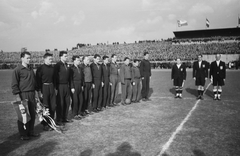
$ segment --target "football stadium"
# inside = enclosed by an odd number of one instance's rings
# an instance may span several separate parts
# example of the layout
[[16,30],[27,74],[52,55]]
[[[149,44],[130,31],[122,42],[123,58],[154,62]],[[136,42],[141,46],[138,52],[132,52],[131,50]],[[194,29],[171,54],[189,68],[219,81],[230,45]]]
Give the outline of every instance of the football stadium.
[[[42,51],[30,51],[25,47],[18,51],[6,52],[1,50],[0,55],[0,155],[5,156],[53,156],[57,155],[78,156],[240,156],[240,69],[240,27],[214,28],[209,28],[210,20],[206,19],[206,29],[180,30],[172,31],[174,37],[166,39],[137,40],[132,43],[121,42],[89,44],[83,43],[77,43],[70,49],[46,49]],[[204,61],[205,78],[201,81],[196,80],[195,73]],[[178,85],[173,73],[175,67],[179,74],[185,72]],[[216,73],[224,72],[223,77],[214,78],[214,62],[217,66]],[[187,26],[187,21],[178,20],[178,27]],[[34,98],[34,107],[32,107],[31,98],[22,98],[26,96],[30,96],[32,91]],[[51,58],[49,68],[43,68],[48,58]],[[43,98],[53,93],[46,105]],[[47,94],[43,89],[53,86]],[[32,59],[25,67],[23,62]],[[31,85],[35,88],[32,90],[25,89]],[[136,78],[139,82],[139,88],[134,88],[137,83]],[[117,78],[115,83],[112,79],[113,74]],[[45,81],[46,77],[51,78],[51,82]],[[62,57],[66,57],[66,61],[61,62]],[[140,75],[134,74],[134,70],[138,71]],[[30,123],[34,120],[32,130]],[[104,73],[105,66],[107,73],[105,77]],[[224,63],[222,67],[217,61]],[[148,87],[147,87],[146,77],[148,77]],[[33,16],[40,17],[40,13]],[[85,90],[89,84],[89,90]],[[199,65],[196,70],[195,64]]]

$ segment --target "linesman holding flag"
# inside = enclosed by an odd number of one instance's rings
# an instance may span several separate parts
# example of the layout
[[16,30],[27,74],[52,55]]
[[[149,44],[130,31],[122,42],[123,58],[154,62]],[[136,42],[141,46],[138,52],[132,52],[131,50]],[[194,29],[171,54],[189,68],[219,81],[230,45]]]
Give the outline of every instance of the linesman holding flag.
[[198,56],[198,61],[195,61],[193,64],[193,79],[195,80],[195,84],[198,88],[198,95],[197,99],[199,99],[203,100],[203,96],[205,83],[208,77],[208,70],[209,66],[208,62],[202,60],[202,56],[200,53]]

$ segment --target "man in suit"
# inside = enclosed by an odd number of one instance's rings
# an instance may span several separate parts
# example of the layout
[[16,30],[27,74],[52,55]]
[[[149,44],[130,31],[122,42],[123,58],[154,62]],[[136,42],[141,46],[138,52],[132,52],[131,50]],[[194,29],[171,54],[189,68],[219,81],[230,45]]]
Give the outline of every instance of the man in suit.
[[211,81],[213,84],[213,90],[214,96],[214,100],[221,100],[222,86],[226,85],[225,84],[226,74],[226,69],[225,62],[224,62],[220,60],[221,58],[221,54],[216,54],[216,57],[215,55],[216,60],[211,63],[210,68],[210,77]]
[[78,120],[82,119],[82,114],[83,96],[83,72],[79,65],[80,65],[80,57],[75,55],[72,57],[73,65],[70,69],[70,78],[71,82],[70,84],[72,100],[72,113],[74,117],[75,120]]
[[171,78],[173,82],[173,84],[175,87],[176,93],[175,98],[182,98],[182,94],[184,83],[186,79],[186,69],[185,65],[182,64],[180,59],[178,57],[177,62],[177,63],[173,65],[171,74]]
[[90,65],[92,73],[93,87],[93,96],[92,100],[93,112],[98,112],[102,110],[102,88],[104,84],[103,82],[102,67],[99,63],[100,59],[100,55],[96,54],[94,56],[94,62]]
[[[121,102],[122,105],[130,104],[131,103],[132,89],[132,70],[130,66],[129,67],[130,59],[127,57],[125,57],[124,60],[124,65],[123,63],[120,69],[120,73],[121,87],[122,91]],[[130,100],[129,101],[129,103],[126,102],[126,99]]]
[[144,52],[144,59],[141,61],[140,66],[140,72],[142,80],[142,88],[141,93],[142,97],[142,101],[150,101],[149,96],[148,98],[149,90],[150,83],[151,73],[151,65],[149,59],[148,61],[149,57],[149,53],[148,52]]
[[[53,120],[54,118],[54,117],[56,109],[56,93],[55,88],[56,90],[56,85],[54,79],[54,67],[52,66],[53,56],[52,54],[48,53],[47,53],[43,56],[44,60],[44,64],[39,67],[36,72],[36,77],[38,86],[38,90],[39,98],[40,96],[43,100],[43,102],[42,102],[45,107],[49,109],[50,116]],[[43,126],[43,129],[46,131],[52,130],[47,124],[46,122],[42,122]]]
[[82,109],[83,114],[81,115],[86,116],[89,114],[93,114],[89,111],[90,109],[90,105],[92,94],[92,86],[93,88],[92,79],[92,70],[91,72],[89,57],[87,56],[83,56],[82,58],[83,62],[82,67],[81,67],[83,71],[84,78],[83,79],[83,84],[84,92],[83,90],[84,94],[83,92],[84,101]]
[[139,66],[139,60],[135,59],[134,58],[132,70],[132,74],[133,82],[132,81],[133,86],[132,89],[133,87],[133,91],[132,102],[134,103],[138,103],[140,99],[141,91],[141,87],[140,80],[141,78]]
[[116,100],[118,93],[118,87],[119,79],[118,81],[119,71],[119,67],[117,63],[116,64],[117,59],[117,55],[116,54],[112,54],[111,58],[110,69],[110,82],[111,92],[110,107],[117,106]]
[[193,64],[193,79],[195,80],[195,84],[198,88],[197,87],[198,93],[197,99],[203,99],[203,96],[205,83],[208,77],[208,64],[207,62],[202,60],[202,56],[200,53],[198,56],[198,61],[195,61]]
[[110,97],[111,99],[110,94],[111,96],[110,91],[111,93],[110,86],[110,70],[108,56],[104,55],[102,59],[103,59],[102,69],[103,75],[103,84],[104,82],[103,91],[103,108],[109,108],[110,104]]
[[12,74],[12,85],[11,83],[12,93],[17,96],[16,97],[16,101],[21,101],[27,99],[28,101],[28,105],[29,113],[31,117],[30,121],[25,124],[25,125],[21,122],[18,119],[18,128],[21,139],[22,140],[29,140],[31,136],[32,137],[38,137],[41,135],[34,133],[34,128],[36,112],[35,111],[36,107],[35,92],[37,89],[36,78],[33,70],[30,66],[31,55],[29,52],[25,51],[20,54],[20,56],[22,63],[17,66],[14,70]]
[[65,123],[69,123],[74,121],[70,119],[69,121],[68,117],[68,113],[70,105],[70,69],[68,64],[67,63],[68,56],[66,51],[60,51],[59,55],[60,59],[60,61],[56,63],[56,64],[54,67],[54,76],[56,84],[57,94],[57,112],[56,110],[57,118],[57,125],[64,125]]

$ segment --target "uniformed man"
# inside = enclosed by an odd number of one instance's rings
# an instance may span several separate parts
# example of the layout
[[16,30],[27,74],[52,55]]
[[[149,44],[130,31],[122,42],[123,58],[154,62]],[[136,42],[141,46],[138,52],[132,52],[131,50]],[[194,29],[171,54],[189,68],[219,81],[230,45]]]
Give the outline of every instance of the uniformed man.
[[89,114],[93,114],[90,111],[91,108],[90,108],[92,93],[92,86],[93,88],[92,79],[92,73],[91,71],[89,58],[88,56],[84,56],[82,57],[83,61],[82,68],[84,75],[83,83],[84,91],[84,103],[82,109],[83,114],[81,115],[86,116]]
[[66,51],[60,51],[59,55],[60,59],[60,60],[54,67],[54,75],[56,84],[57,94],[57,109],[56,113],[57,117],[57,124],[60,125],[64,125],[64,123],[74,122],[70,119],[69,121],[68,117],[68,113],[70,105],[70,69],[68,64],[67,63],[68,56]]
[[[54,68],[52,64],[53,59],[53,55],[49,53],[45,53],[44,57],[43,55],[44,60],[44,64],[39,67],[36,72],[37,82],[38,86],[38,90],[39,98],[40,96],[43,100],[42,102],[45,107],[49,109],[50,116],[53,120],[54,119],[56,108],[56,95],[54,77]],[[43,129],[46,131],[52,130],[53,129],[49,127],[46,122],[42,122],[43,126]]]
[[226,85],[225,84],[226,74],[226,69],[225,62],[224,62],[220,60],[221,58],[221,54],[216,54],[216,57],[215,55],[216,60],[211,63],[210,68],[210,80],[212,81],[213,85],[214,100],[221,100],[222,86]]
[[198,61],[195,61],[193,64],[193,79],[195,80],[195,84],[198,88],[197,87],[198,92],[198,96],[197,99],[203,99],[203,96],[205,83],[208,77],[208,64],[207,62],[202,60],[202,56],[200,53],[198,56]]
[[102,88],[104,84],[103,82],[102,67],[99,63],[100,59],[100,55],[96,54],[94,56],[94,62],[90,65],[92,73],[93,87],[93,96],[92,100],[93,112],[98,112],[102,110]]
[[111,94],[110,107],[117,106],[116,100],[118,93],[118,87],[119,79],[118,81],[119,73],[119,67],[116,61],[117,61],[117,56],[116,54],[112,54],[111,58],[110,69],[110,78]]
[[111,96],[110,91],[111,93],[110,86],[110,70],[108,56],[104,55],[102,58],[103,62],[102,66],[103,76],[103,84],[104,82],[103,91],[103,108],[109,108],[110,104],[110,97],[111,99],[110,94]]
[[17,66],[14,70],[12,74],[12,82],[11,86],[13,95],[16,95],[16,99],[17,101],[21,101],[27,99],[28,101],[28,107],[31,118],[31,120],[24,125],[22,122],[18,121],[18,129],[22,140],[29,140],[31,136],[32,137],[38,137],[41,135],[34,133],[34,128],[36,112],[35,111],[36,107],[35,94],[35,90],[37,89],[36,78],[33,70],[30,66],[31,55],[29,52],[25,51],[26,52],[22,52],[20,56],[21,60],[22,63]]
[[184,83],[186,79],[186,69],[185,65],[182,64],[180,59],[178,57],[177,62],[177,63],[173,65],[171,74],[171,78],[173,82],[173,84],[175,87],[176,93],[175,98],[182,98],[182,94]]
[[70,74],[71,86],[70,84],[72,99],[72,113],[74,117],[75,120],[79,120],[82,119],[82,114],[83,96],[83,71],[81,67],[80,69],[80,57],[75,55],[72,57],[73,65],[70,69]]
[[133,82],[132,81],[133,86],[132,89],[133,87],[133,91],[132,102],[134,103],[138,103],[140,99],[141,91],[141,85],[140,80],[141,78],[139,66],[139,60],[135,59],[134,58],[132,70],[132,74]]
[[149,53],[148,52],[144,52],[144,59],[141,61],[140,66],[140,72],[142,80],[142,88],[141,92],[142,96],[142,101],[150,101],[149,96],[148,98],[149,90],[150,83],[151,73],[151,65],[149,59],[148,61],[149,57]]
[[[131,101],[132,91],[132,70],[130,66],[129,67],[130,59],[127,57],[125,57],[124,60],[124,64],[121,65],[120,72],[121,88],[122,89],[121,102],[122,105],[130,104],[131,103],[130,99]],[[129,102],[126,102],[126,98],[127,100]]]

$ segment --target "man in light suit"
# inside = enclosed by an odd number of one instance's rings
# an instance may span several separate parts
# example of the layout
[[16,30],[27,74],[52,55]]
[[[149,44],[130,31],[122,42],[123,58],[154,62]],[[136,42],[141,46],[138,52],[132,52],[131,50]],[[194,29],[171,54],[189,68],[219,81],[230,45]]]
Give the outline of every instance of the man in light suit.
[[111,58],[110,69],[110,78],[111,94],[110,104],[109,106],[111,107],[118,106],[117,102],[116,104],[116,100],[118,93],[118,86],[119,80],[118,82],[119,72],[119,66],[116,61],[117,61],[117,56],[116,54],[112,54]]

